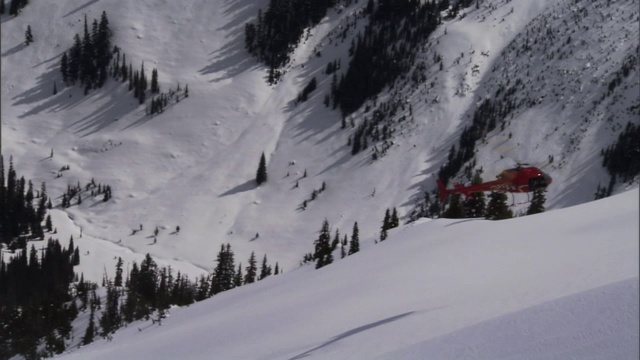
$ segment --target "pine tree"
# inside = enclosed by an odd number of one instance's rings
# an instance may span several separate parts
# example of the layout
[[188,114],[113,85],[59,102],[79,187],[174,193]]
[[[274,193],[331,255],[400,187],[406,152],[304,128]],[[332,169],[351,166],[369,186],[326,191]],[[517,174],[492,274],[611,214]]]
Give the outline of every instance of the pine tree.
[[129,323],[142,317],[138,317],[136,311],[138,307],[139,297],[139,284],[138,286],[139,271],[137,263],[133,261],[132,267],[127,280],[126,285],[128,294],[124,303],[121,310],[125,322]]
[[464,213],[461,201],[461,194],[452,194],[449,198],[449,205],[446,211],[443,213],[442,217],[455,219],[456,218],[460,218],[464,217]]
[[340,245],[340,236],[339,229],[336,229],[336,230],[333,241],[332,240],[331,246],[331,250],[334,251],[337,247],[339,243]]
[[116,266],[116,273],[114,281],[114,286],[117,287],[122,287],[123,283],[123,271],[122,267],[123,265],[123,261],[121,257],[118,257],[118,260]]
[[390,228],[395,228],[399,226],[400,225],[400,221],[398,215],[397,209],[394,207],[392,212],[390,224]]
[[113,286],[109,283],[107,286],[107,291],[105,303],[105,307],[102,313],[100,320],[101,333],[102,337],[108,338],[114,332],[119,328],[121,320],[119,310],[118,308],[120,295],[119,291]]
[[213,279],[212,290],[214,294],[233,288],[233,281],[235,274],[234,254],[231,250],[230,244],[225,245],[223,243],[217,257],[217,263],[213,273]]
[[533,192],[533,197],[527,211],[527,215],[530,215],[545,212],[545,207],[544,205],[546,201],[546,197],[545,195],[546,189],[538,189]]
[[509,208],[507,204],[507,195],[502,192],[492,192],[489,197],[489,204],[488,202],[485,218],[491,220],[498,220],[512,218],[513,214]]
[[387,231],[390,227],[390,224],[391,218],[389,209],[387,208],[385,212],[385,216],[384,217],[380,235],[380,241],[385,241],[388,235]]
[[359,250],[359,231],[357,222],[354,223],[354,224],[350,242],[349,247],[348,255],[351,255],[358,252]]
[[76,247],[74,251],[73,256],[72,265],[75,266],[79,265],[80,263],[79,247]]
[[271,275],[272,274],[272,270],[267,261],[267,255],[265,254],[263,258],[263,261],[261,267],[261,271],[258,280],[261,280]]
[[147,318],[151,313],[153,306],[155,306],[157,298],[158,270],[157,264],[150,255],[148,252],[140,265],[140,269],[136,281],[137,293],[139,297],[138,306],[136,310],[136,314],[139,318],[143,317]]
[[156,94],[160,92],[158,82],[158,72],[156,68],[155,67],[152,71],[151,86],[151,92],[155,94]]
[[73,85],[78,79],[81,65],[82,53],[82,44],[80,38],[77,33],[74,37],[74,43],[68,52],[69,53],[68,60],[67,80],[67,84]]
[[242,265],[241,262],[238,266],[236,273],[234,277],[234,287],[238,287],[243,285],[243,280]]
[[52,225],[51,216],[49,215],[47,215],[45,222],[45,227],[48,232],[51,232],[52,230]]
[[27,46],[31,44],[34,40],[32,32],[30,25],[28,25],[25,34],[25,43]]
[[247,284],[252,283],[256,281],[257,269],[257,263],[256,259],[255,254],[256,253],[252,252],[248,261],[248,265],[245,270],[246,270],[246,273],[244,279],[244,284]]
[[266,160],[264,152],[263,152],[260,159],[259,165],[256,176],[256,181],[258,185],[260,185],[265,182],[267,181],[267,177]]
[[94,86],[96,78],[96,70],[94,64],[94,45],[88,27],[87,18],[85,14],[84,23],[84,32],[82,40],[79,77],[81,84],[85,85],[85,93]]
[[87,345],[94,341],[94,336],[95,331],[94,314],[94,309],[92,306],[91,309],[89,324],[82,339],[82,343],[83,345]]
[[[99,24],[97,26],[94,37],[95,59],[97,70],[97,86],[99,87],[103,86],[107,79],[108,69],[110,63],[113,56],[113,53],[110,40],[112,35],[109,26],[109,22],[106,14],[103,10]],[[116,71],[120,69],[113,69]]]
[[331,237],[329,223],[326,218],[323,222],[318,239],[314,241],[315,247],[314,257],[316,260],[316,269],[318,269],[332,263],[333,261],[331,245]]

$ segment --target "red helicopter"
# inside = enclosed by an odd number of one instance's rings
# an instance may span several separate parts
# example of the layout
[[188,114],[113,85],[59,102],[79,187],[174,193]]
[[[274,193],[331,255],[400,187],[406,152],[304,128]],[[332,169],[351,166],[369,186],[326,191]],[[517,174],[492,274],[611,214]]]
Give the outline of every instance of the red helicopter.
[[468,197],[473,197],[473,193],[489,191],[519,193],[527,193],[546,188],[552,182],[552,178],[538,168],[530,166],[524,167],[518,165],[518,167],[502,171],[495,180],[475,185],[464,186],[459,183],[454,183],[454,189],[447,189],[441,179],[437,180],[439,191],[439,198],[441,202],[444,202],[450,194],[460,193]]

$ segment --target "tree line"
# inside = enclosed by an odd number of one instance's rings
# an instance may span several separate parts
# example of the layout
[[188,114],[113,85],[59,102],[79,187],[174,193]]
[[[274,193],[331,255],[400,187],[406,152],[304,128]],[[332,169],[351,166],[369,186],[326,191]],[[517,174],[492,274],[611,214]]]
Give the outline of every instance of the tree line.
[[5,176],[4,159],[0,154],[0,243],[9,245],[11,249],[25,248],[27,239],[44,239],[44,231],[42,225],[47,212],[51,207],[50,199],[47,194],[46,183],[42,183],[39,191],[35,190],[32,182],[25,180],[24,176],[18,177],[11,156],[9,162],[9,167]]
[[36,359],[62,353],[65,349],[65,340],[72,336],[72,322],[77,316],[79,311],[73,298],[72,283],[76,280],[73,267],[79,264],[78,248],[74,246],[72,240],[67,248],[62,247],[58,241],[50,238],[44,248],[37,250],[33,244],[30,251],[19,251],[7,262],[0,255],[0,358],[5,359],[20,355],[27,359]]
[[[8,9],[8,14],[12,16],[18,16],[22,9],[28,5],[29,1],[30,0],[10,0],[9,6]],[[5,0],[0,0],[0,14],[4,14],[7,10]]]
[[[153,97],[150,105],[146,110],[147,114],[154,114],[161,113],[168,106],[169,100],[175,98],[176,102],[189,96],[188,84],[182,89],[178,83],[177,90],[171,90],[167,93],[161,92],[157,68],[152,68],[150,80],[145,70],[144,62],[142,62],[139,69],[134,69],[131,61],[127,62],[126,52],[111,43],[112,31],[109,26],[109,22],[106,12],[103,11],[100,20],[94,19],[90,30],[86,15],[84,21],[84,30],[82,38],[79,33],[74,36],[73,45],[69,50],[63,53],[60,63],[60,70],[63,82],[68,86],[79,85],[83,87],[86,95],[90,90],[101,88],[109,76],[116,80],[128,84],[128,89],[141,105],[147,101],[148,92]],[[54,82],[54,95],[58,92]]]
[[617,181],[626,182],[631,181],[640,174],[640,126],[628,122],[625,128],[620,134],[618,138],[613,144],[606,148],[601,150],[602,161],[602,165],[608,171],[610,178],[608,187],[598,185],[595,196],[596,199],[610,196]]
[[369,0],[365,10],[370,16],[370,21],[363,33],[359,33],[352,43],[349,51],[351,58],[346,73],[339,76],[335,73],[330,97],[334,100],[334,107],[339,106],[343,115],[347,115],[358,109],[366,100],[382,91],[384,87],[392,85],[399,76],[408,72],[415,61],[419,45],[425,41],[441,21],[439,4],[435,2],[424,2],[417,0],[380,0],[376,2]]
[[278,80],[281,75],[280,69],[289,62],[291,54],[302,37],[306,29],[319,23],[329,9],[335,5],[336,0],[270,0],[267,8],[264,12],[260,9],[255,23],[246,23],[245,28],[245,47],[248,52],[269,67],[268,82],[272,84]]
[[204,300],[221,292],[258,281],[281,272],[277,262],[274,269],[268,262],[266,253],[259,268],[256,256],[253,251],[245,268],[240,262],[236,265],[230,244],[223,244],[218,252],[214,269],[208,276],[203,275],[193,281],[179,272],[175,273],[170,267],[160,267],[148,253],[140,263],[133,262],[129,274],[124,274],[122,258],[118,258],[114,279],[104,277],[102,285],[107,289],[104,300],[97,299],[93,301],[95,306],[91,308],[90,321],[82,340],[83,345],[90,343],[98,336],[108,338],[121,327],[138,320],[150,320],[154,323],[161,324],[171,306],[187,306],[195,302]]
[[340,247],[340,254],[341,258],[357,253],[360,249],[359,229],[357,221],[354,223],[350,240],[345,233],[343,238],[337,228],[332,238],[331,229],[328,220],[324,218],[318,238],[314,240],[314,252],[305,254],[300,262],[301,265],[311,262],[315,262],[316,270],[334,262],[333,252]]

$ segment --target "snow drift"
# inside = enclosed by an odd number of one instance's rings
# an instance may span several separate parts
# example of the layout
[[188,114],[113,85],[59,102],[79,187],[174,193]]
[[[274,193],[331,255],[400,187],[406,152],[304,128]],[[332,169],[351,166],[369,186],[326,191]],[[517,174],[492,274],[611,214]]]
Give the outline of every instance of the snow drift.
[[161,326],[144,323],[134,324],[116,334],[111,342],[102,340],[62,357],[66,359],[111,359],[116,358],[161,359],[540,359],[629,359],[638,357],[638,189],[607,199],[527,217],[494,222],[482,220],[424,220],[392,231],[387,240],[317,271],[310,266],[223,293],[185,309],[174,309]]

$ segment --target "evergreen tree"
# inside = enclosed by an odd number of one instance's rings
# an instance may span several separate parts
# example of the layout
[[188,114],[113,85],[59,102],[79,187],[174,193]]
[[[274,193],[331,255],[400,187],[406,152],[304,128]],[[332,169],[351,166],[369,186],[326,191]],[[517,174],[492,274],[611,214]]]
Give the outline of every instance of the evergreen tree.
[[461,195],[456,193],[457,194],[452,194],[449,198],[449,205],[447,209],[443,214],[442,217],[447,218],[463,218],[464,214],[463,207],[461,201]]
[[92,307],[91,309],[90,318],[88,326],[82,339],[82,343],[83,345],[87,345],[93,342],[94,338],[95,329],[94,316],[94,308]]
[[136,314],[139,319],[143,317],[148,318],[152,310],[156,303],[157,298],[158,268],[157,264],[148,253],[140,264],[140,269],[137,275],[135,292],[136,292],[139,298],[138,306],[136,309]]
[[151,86],[151,92],[155,94],[156,94],[160,92],[158,82],[158,72],[156,68],[155,67],[152,71]]
[[25,34],[25,45],[30,45],[34,40],[32,32],[30,25],[28,25]]
[[247,284],[252,283],[256,281],[257,269],[257,263],[255,255],[255,254],[252,250],[252,252],[248,261],[248,265],[245,270],[246,270],[246,273],[244,279],[244,284]]
[[78,80],[79,76],[82,58],[82,43],[78,34],[74,35],[74,43],[70,49],[68,59],[67,84],[73,85]]
[[122,267],[123,265],[123,261],[121,257],[118,257],[118,260],[116,266],[116,273],[114,281],[114,286],[117,287],[122,287],[123,283],[123,271]]
[[359,251],[359,231],[357,222],[354,223],[354,224],[350,242],[349,247],[348,255],[351,255]]
[[97,70],[97,86],[99,87],[103,86],[106,81],[109,65],[113,56],[111,41],[112,34],[109,26],[109,22],[105,11],[103,11],[93,39],[95,52],[95,63]]
[[234,287],[238,287],[243,285],[243,279],[244,277],[242,271],[242,266],[241,262],[238,266],[234,279]]
[[263,152],[260,159],[259,165],[256,176],[256,181],[258,185],[260,185],[265,182],[267,181],[267,177],[266,160],[264,152]]
[[272,274],[272,270],[267,261],[267,255],[265,254],[263,258],[263,261],[261,267],[261,271],[258,280],[261,280],[271,275]]
[[52,230],[52,225],[51,216],[49,215],[47,215],[45,222],[45,227],[48,232],[51,232]]
[[332,263],[333,261],[331,245],[331,237],[329,225],[327,218],[323,222],[318,239],[314,242],[315,246],[315,250],[314,257],[317,260],[316,265],[316,269],[323,267]]
[[119,303],[120,293],[115,287],[108,283],[107,288],[107,292],[106,296],[105,307],[100,318],[101,336],[107,338],[119,328],[120,326],[121,319],[119,311]]
[[81,84],[85,86],[85,90],[93,88],[96,81],[96,70],[94,64],[94,46],[88,27],[87,18],[85,14],[84,23],[84,34],[82,40],[79,77]]
[[336,229],[336,230],[333,241],[332,240],[331,246],[331,250],[334,251],[337,247],[340,242],[340,236],[339,229]]
[[545,212],[545,207],[544,205],[546,201],[546,197],[545,195],[546,189],[538,189],[533,192],[533,197],[527,211],[527,215],[530,215]]
[[380,239],[380,241],[385,241],[388,235],[387,231],[390,227],[390,224],[391,218],[389,209],[387,208],[385,212],[385,215],[383,220],[383,224],[381,228]]
[[507,204],[507,195],[502,192],[492,192],[490,195],[485,217],[490,220],[498,220],[512,218],[513,214],[509,208]]
[[230,244],[225,245],[223,244],[217,256],[217,263],[213,273],[213,279],[212,290],[214,294],[233,288],[233,281],[235,274],[234,254],[231,250]]
[[142,317],[138,317],[136,311],[138,307],[139,298],[138,289],[138,285],[139,271],[137,263],[133,262],[131,271],[130,271],[126,286],[127,288],[128,294],[124,303],[122,307],[122,314],[125,322],[129,323]]
[[392,213],[390,221],[390,228],[395,228],[399,226],[400,225],[400,221],[398,215],[397,209],[394,206]]

